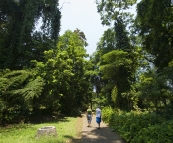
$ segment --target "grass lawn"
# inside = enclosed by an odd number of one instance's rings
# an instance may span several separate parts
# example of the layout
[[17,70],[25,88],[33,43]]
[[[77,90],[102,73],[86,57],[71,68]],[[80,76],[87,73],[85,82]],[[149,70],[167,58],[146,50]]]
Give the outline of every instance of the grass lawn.
[[[49,122],[38,124],[23,124],[13,125],[9,125],[5,127],[0,127],[0,143],[59,143],[74,142],[71,140],[76,140],[77,138],[78,142],[80,137],[79,134],[80,133],[82,126],[82,119],[79,117],[67,117],[60,120],[59,120],[56,122]],[[38,138],[35,137],[38,129],[45,126],[55,126],[57,131],[58,136],[56,137],[45,137],[47,136],[38,139]]]

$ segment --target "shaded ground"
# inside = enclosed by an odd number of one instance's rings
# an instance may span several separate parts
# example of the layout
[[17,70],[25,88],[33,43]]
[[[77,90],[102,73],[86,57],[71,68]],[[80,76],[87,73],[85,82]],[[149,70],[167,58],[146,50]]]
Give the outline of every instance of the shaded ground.
[[[82,118],[78,118],[76,129],[78,132],[79,133],[77,137],[76,138],[71,140],[71,143],[126,143],[121,138],[116,132],[112,132],[109,128],[105,123],[101,122],[101,128],[99,129],[97,129],[97,124],[95,120],[95,114],[93,117],[91,127],[87,127],[87,119],[85,114],[82,114]],[[82,123],[82,127],[81,125]],[[82,129],[82,133],[81,131]]]

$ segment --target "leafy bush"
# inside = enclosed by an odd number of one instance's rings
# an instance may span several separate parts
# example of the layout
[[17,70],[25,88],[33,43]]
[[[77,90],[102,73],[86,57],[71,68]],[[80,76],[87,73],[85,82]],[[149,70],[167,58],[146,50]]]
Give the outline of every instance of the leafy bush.
[[36,77],[33,73],[34,73],[34,70],[16,70],[12,71],[8,70],[3,70],[5,71],[0,72],[0,124],[15,122],[14,120],[18,120],[23,116],[26,114],[29,114],[29,109],[33,109],[33,98],[37,98],[41,95],[43,88],[45,84],[44,80],[40,77]]
[[166,121],[161,124],[158,124],[147,127],[149,128],[144,128],[140,130],[138,134],[132,139],[131,143],[144,143],[148,142],[153,143],[172,143],[173,139],[173,120],[169,121]]
[[137,134],[141,129],[149,127],[149,126],[157,124],[162,123],[163,119],[154,113],[150,113],[146,111],[144,112],[136,111],[132,111],[127,113],[125,112],[120,112],[120,114],[115,116],[114,114],[114,119],[112,124],[114,129],[116,129],[124,139],[128,142],[132,140]]
[[[168,122],[164,121],[167,119],[165,119],[153,112],[154,113],[150,113],[147,111],[142,112],[140,111],[133,111],[129,112],[119,111],[114,111],[109,107],[102,109],[103,113],[103,117],[102,117],[105,122],[109,124],[110,127],[118,132],[120,136],[126,140],[128,142],[140,143],[144,142],[143,143],[150,141],[151,143],[156,142],[156,140],[160,142],[160,137],[165,138],[161,140],[161,142],[167,142],[169,143],[171,139],[173,131],[169,131],[170,130],[168,129],[172,129],[172,121],[169,122],[169,124],[168,126]],[[166,129],[168,130],[169,132],[166,131]],[[165,129],[160,129],[163,128]],[[149,138],[150,140],[147,139]],[[144,131],[144,135],[143,133]]]
[[114,113],[112,108],[110,107],[104,107],[102,110],[102,119],[104,122],[109,124],[110,122],[111,115]]

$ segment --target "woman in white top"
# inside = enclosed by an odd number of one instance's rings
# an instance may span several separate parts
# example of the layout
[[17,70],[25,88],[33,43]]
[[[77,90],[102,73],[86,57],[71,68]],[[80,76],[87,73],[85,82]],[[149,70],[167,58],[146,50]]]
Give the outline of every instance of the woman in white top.
[[96,108],[96,121],[98,125],[98,129],[100,129],[101,116],[101,110],[99,106]]

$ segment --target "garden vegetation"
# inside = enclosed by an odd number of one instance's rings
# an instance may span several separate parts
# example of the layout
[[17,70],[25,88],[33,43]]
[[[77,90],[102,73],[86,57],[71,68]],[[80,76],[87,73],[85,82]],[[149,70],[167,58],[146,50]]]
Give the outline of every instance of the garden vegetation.
[[[57,117],[71,115],[79,115],[80,111],[85,111],[89,103],[93,106],[99,104],[103,109],[103,119],[109,126],[123,137],[126,142],[133,143],[144,143],[148,142],[152,143],[156,142],[160,143],[164,142],[168,143],[173,141],[173,57],[173,5],[172,0],[96,0],[97,10],[101,17],[101,21],[103,25],[107,25],[110,27],[103,34],[97,44],[96,50],[92,55],[88,55],[86,51],[88,44],[84,32],[79,29],[65,31],[63,35],[59,35],[60,28],[61,14],[58,0],[1,0],[0,5],[0,123],[2,127],[17,123],[18,124],[22,122],[26,124],[31,122],[33,118],[37,119],[40,117]],[[136,15],[130,12],[131,7],[136,7]]]

